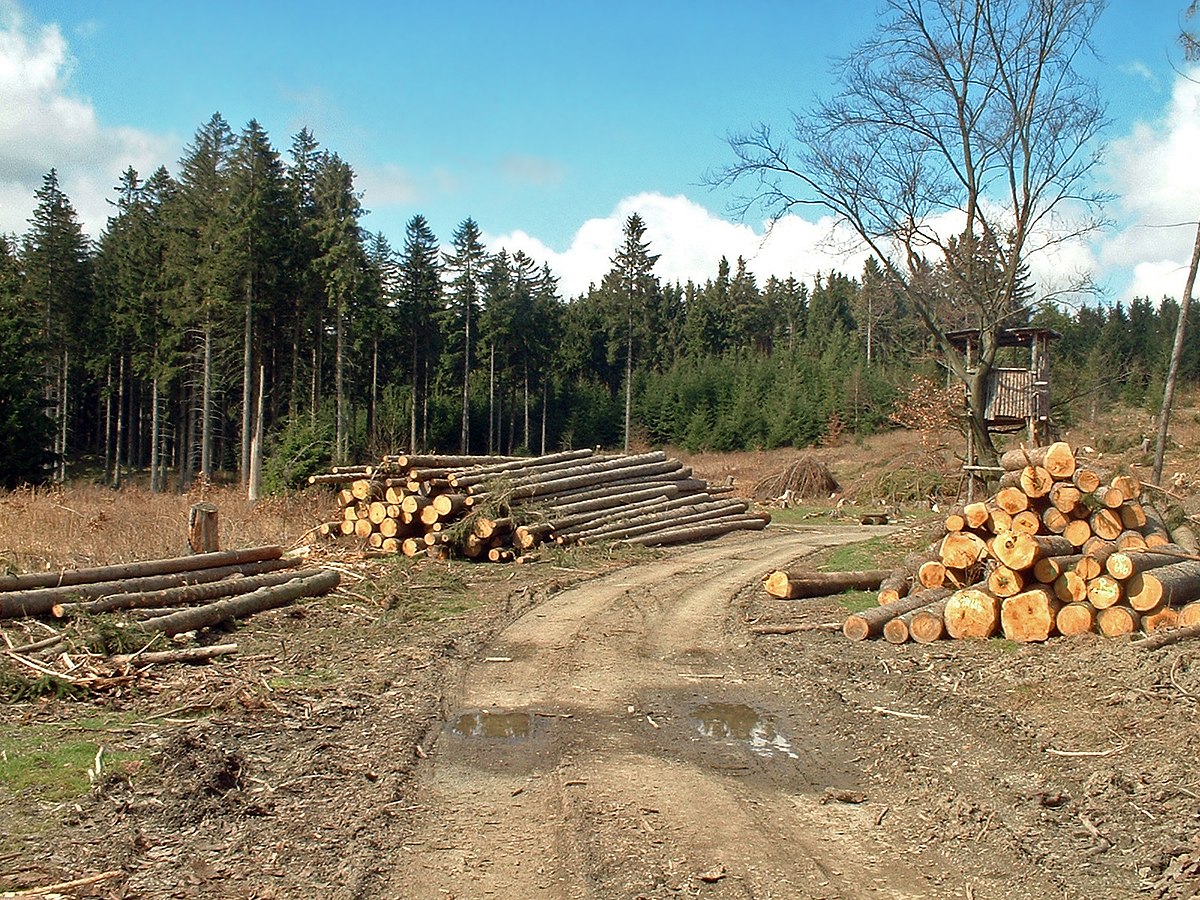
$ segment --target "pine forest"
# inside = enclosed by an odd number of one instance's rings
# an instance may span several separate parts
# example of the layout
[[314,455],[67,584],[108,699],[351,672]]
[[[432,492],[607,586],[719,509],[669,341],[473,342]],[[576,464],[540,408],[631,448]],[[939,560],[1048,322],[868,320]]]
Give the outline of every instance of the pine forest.
[[[282,153],[254,120],[237,134],[219,114],[197,129],[172,175],[164,165],[150,174],[127,169],[113,189],[111,215],[97,241],[87,237],[53,169],[45,175],[26,234],[0,237],[0,482],[7,486],[87,476],[118,486],[134,474],[153,490],[182,490],[198,479],[249,482],[253,460],[262,458],[264,490],[284,490],[321,467],[404,450],[517,455],[591,446],[676,445],[695,451],[808,446],[907,424],[898,411],[917,386],[947,387],[946,375],[920,318],[873,259],[860,272],[823,272],[810,283],[770,278],[759,284],[743,260],[716,259],[705,283],[667,283],[655,273],[654,233],[637,214],[629,218],[606,275],[580,296],[564,297],[547,263],[483,243],[481,225],[468,217],[449,235],[435,235],[422,215],[413,215],[402,236],[367,233],[352,166],[303,129]],[[1027,289],[1011,322],[1048,326],[1063,336],[1054,346],[1055,420],[1069,425],[1112,399],[1153,409],[1160,400],[1180,305],[1170,298],[1102,299],[1070,307],[1044,301]],[[971,328],[971,306],[945,290],[944,320]],[[1200,379],[1200,356],[1192,345],[1181,362],[1183,381]]]

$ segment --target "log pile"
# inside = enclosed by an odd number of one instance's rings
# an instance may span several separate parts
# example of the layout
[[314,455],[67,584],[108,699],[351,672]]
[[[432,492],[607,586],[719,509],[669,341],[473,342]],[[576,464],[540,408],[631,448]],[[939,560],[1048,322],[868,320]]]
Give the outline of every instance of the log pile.
[[926,552],[912,554],[879,582],[878,608],[848,616],[842,631],[856,641],[878,636],[894,643],[934,641],[943,638],[987,638],[1000,635],[1018,642],[1043,641],[1052,636],[1092,633],[1116,636],[1200,623],[1200,557],[1172,539],[1135,476],[1107,476],[1079,462],[1069,444],[1058,442],[1044,447],[1011,451],[1001,457],[1004,474],[991,498],[956,509],[945,516],[943,534]]
[[658,546],[702,540],[737,530],[759,530],[769,522],[769,516],[750,512],[750,501],[728,496],[728,488],[711,487],[688,468],[660,451],[634,455],[604,455],[587,448],[527,458],[420,455],[383,457],[377,465],[340,469],[310,477],[310,483],[337,486],[337,517],[314,528],[313,538],[353,537],[382,552],[495,561],[515,561],[544,543],[565,544],[616,543]]

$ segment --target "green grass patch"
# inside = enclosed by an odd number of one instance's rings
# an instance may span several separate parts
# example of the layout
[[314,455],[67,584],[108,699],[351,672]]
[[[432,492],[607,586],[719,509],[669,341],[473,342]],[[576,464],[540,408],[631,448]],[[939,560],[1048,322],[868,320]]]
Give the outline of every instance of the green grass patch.
[[0,725],[0,783],[6,790],[31,795],[38,801],[61,802],[85,794],[90,786],[89,770],[94,768],[97,752],[104,746],[101,765],[104,772],[123,762],[139,758],[134,754],[108,751],[107,742],[80,736],[77,732],[100,732],[121,723],[122,717],[92,717],[75,722],[50,725]]
[[898,562],[903,557],[903,552],[896,549],[892,538],[880,536],[858,543],[840,546],[830,550],[822,566],[829,571],[852,571],[870,569],[886,569]]
[[849,591],[836,596],[838,603],[849,613],[857,613],[878,606],[878,596],[877,592],[859,591]]
[[333,684],[339,678],[338,673],[330,669],[314,669],[274,677],[267,680],[268,686],[273,690],[308,690]]

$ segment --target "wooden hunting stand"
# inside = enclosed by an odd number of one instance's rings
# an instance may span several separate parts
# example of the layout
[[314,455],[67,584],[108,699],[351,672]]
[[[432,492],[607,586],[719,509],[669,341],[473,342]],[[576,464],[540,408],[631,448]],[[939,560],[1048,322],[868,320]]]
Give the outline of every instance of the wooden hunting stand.
[[[996,363],[989,374],[984,418],[987,430],[992,433],[1014,433],[1025,430],[1027,442],[1034,447],[1050,443],[1052,426],[1050,416],[1049,342],[1062,336],[1049,328],[1023,327],[1003,330],[998,333],[999,349]],[[970,429],[967,429],[967,452],[963,469],[967,477],[967,500],[972,502],[975,477],[1001,471],[978,464],[977,451]],[[979,347],[979,331],[964,330],[947,334],[950,341],[964,356],[968,371],[974,370]],[[1028,366],[1019,365],[1024,348],[1028,348]]]

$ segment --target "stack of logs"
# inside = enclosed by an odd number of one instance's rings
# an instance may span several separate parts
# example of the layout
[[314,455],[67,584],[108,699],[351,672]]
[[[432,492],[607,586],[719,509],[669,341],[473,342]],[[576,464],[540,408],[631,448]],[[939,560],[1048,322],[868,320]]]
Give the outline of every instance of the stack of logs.
[[1069,635],[1096,632],[1113,636],[1200,623],[1200,560],[1193,542],[1184,547],[1172,539],[1150,502],[1143,499],[1140,481],[1129,474],[1106,478],[1088,466],[1078,464],[1071,446],[1060,442],[1041,448],[1011,451],[1000,459],[1005,472],[994,495],[987,501],[969,504],[945,516],[945,534],[927,553],[910,555],[899,568],[880,579],[878,607],[849,616],[842,629],[846,636],[858,640],[880,636],[894,643],[933,641],[942,638],[986,638],[1002,634],[1015,642],[1042,641],[1056,634]]
[[737,530],[763,529],[770,516],[750,513],[748,500],[726,496],[733,488],[712,486],[693,476],[690,468],[658,451],[636,455],[601,455],[587,448],[528,458],[425,455],[385,456],[378,465],[341,468],[308,478],[310,483],[338,485],[339,518],[314,528],[315,537],[355,536],[373,549],[406,554],[511,562],[546,542],[583,544],[603,541],[656,546],[702,540]]
[[[35,617],[70,617],[120,612],[141,631],[171,636],[194,631],[330,591],[340,582],[338,572],[317,568],[301,568],[301,557],[285,557],[280,546],[264,546],[109,566],[0,576],[0,618]],[[51,638],[36,650],[50,648],[62,643]]]

